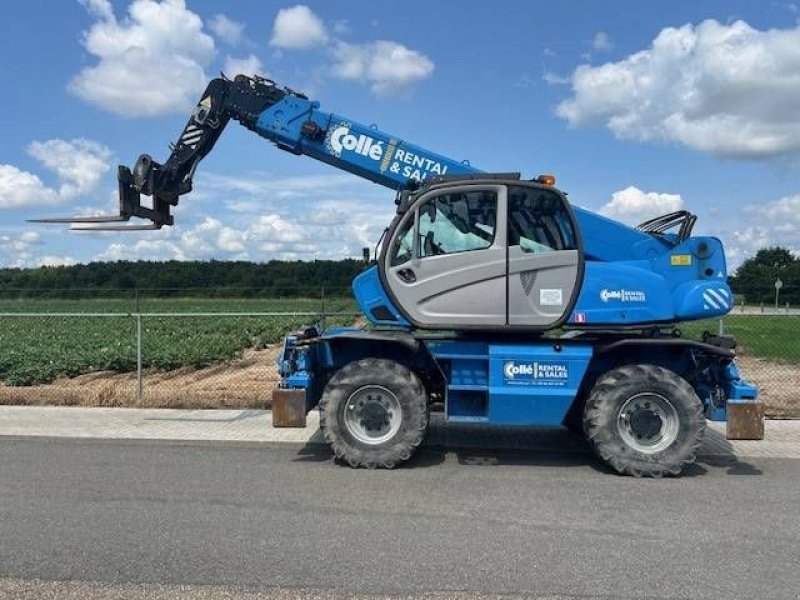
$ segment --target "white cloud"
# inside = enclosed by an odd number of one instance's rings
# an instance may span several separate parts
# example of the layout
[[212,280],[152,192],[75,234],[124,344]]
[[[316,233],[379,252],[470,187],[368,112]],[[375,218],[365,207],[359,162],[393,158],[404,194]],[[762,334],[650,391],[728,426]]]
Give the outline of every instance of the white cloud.
[[712,19],[695,26],[688,24],[678,28],[664,28],[649,47],[620,61],[597,66],[581,65],[572,73],[572,96],[558,105],[557,114],[572,126],[602,124],[621,139],[677,143],[722,157],[762,158],[800,151],[800,124],[795,113],[800,100],[800,24],[791,29],[759,31],[741,20],[726,26]]
[[750,226],[743,229],[734,231],[724,240],[725,253],[729,268],[729,272],[733,272],[743,261],[752,256],[760,249],[769,246],[773,244],[770,232],[767,228],[756,226]]
[[754,224],[733,232],[733,237],[737,246],[744,255],[751,255],[761,248],[773,245],[788,247],[796,251],[800,249],[800,193],[773,201],[746,206],[743,212],[749,222]]
[[223,228],[222,224],[218,219],[206,217],[201,223],[192,229],[187,231],[180,236],[180,241],[179,246],[184,254],[191,258],[202,259],[211,258],[214,254],[214,250],[219,250],[218,243],[219,237]]
[[222,227],[219,233],[217,244],[220,249],[226,252],[236,253],[245,251],[245,237],[242,232],[228,227]]
[[599,210],[600,214],[623,222],[630,225],[637,225],[651,218],[683,209],[683,202],[680,195],[652,192],[645,192],[634,186],[630,186],[612,194],[612,199]]
[[243,32],[245,27],[244,23],[235,21],[223,14],[215,14],[208,22],[209,27],[216,36],[224,42],[230,45],[236,45],[241,41]]
[[257,172],[247,176],[231,176],[204,172],[199,175],[200,181],[198,188],[208,189],[210,193],[217,195],[245,195],[251,198],[231,200],[232,205],[240,208],[239,212],[247,212],[250,206],[263,206],[268,201],[294,199],[337,190],[355,182],[362,183],[352,175],[342,174],[321,175],[301,177],[275,177],[268,173]]
[[202,20],[186,7],[184,0],[134,0],[128,8],[128,17],[121,22],[115,18],[111,4],[106,0],[88,0],[83,2],[96,20],[84,35],[83,44],[87,51],[99,60],[96,65],[84,68],[69,82],[69,90],[86,101],[123,116],[154,116],[177,111],[182,112],[192,106],[207,83],[205,69],[215,56],[214,39],[204,32]]
[[247,231],[246,235],[254,240],[270,242],[291,243],[302,242],[308,240],[308,234],[302,227],[283,218],[277,214],[271,214],[259,217],[252,227]]
[[113,243],[103,252],[98,255],[93,259],[99,261],[144,260],[160,261],[173,260],[188,260],[189,258],[184,254],[179,245],[168,240],[158,239],[141,239],[132,244]]
[[237,208],[220,216],[202,216],[192,223],[179,222],[178,226],[147,234],[148,238],[128,243],[114,243],[96,256],[97,260],[145,259],[154,260],[205,260],[209,259],[240,260],[298,259],[359,257],[363,246],[374,246],[394,212],[392,196],[380,188],[351,176],[312,175],[304,177],[276,179],[258,173],[245,177],[222,177],[207,173],[196,183],[210,195],[232,194],[231,200],[222,202],[227,206],[232,203]]
[[60,199],[56,191],[44,185],[39,177],[31,173],[23,171],[12,165],[0,164],[0,208],[12,208],[24,206],[45,205],[59,204]]
[[41,205],[53,205],[69,201],[94,191],[102,178],[109,171],[112,154],[107,147],[87,139],[76,139],[69,141],[53,139],[42,142],[32,142],[27,149],[28,153],[42,163],[45,168],[55,174],[58,182],[58,188],[47,187],[36,174],[21,170],[14,165],[0,164],[0,208],[10,208]]
[[110,149],[96,142],[84,139],[76,139],[69,141],[58,139],[52,139],[44,142],[33,141],[28,148],[28,153],[39,161],[48,169],[54,172],[61,183],[57,194],[63,199],[71,199],[94,190],[101,179],[110,168],[112,153]]
[[597,31],[592,40],[592,48],[596,51],[601,52],[605,52],[610,51],[614,47],[609,35],[603,31]]
[[228,56],[223,67],[223,72],[228,76],[232,78],[236,75],[243,74],[251,76],[255,74],[266,76],[266,72],[259,58],[253,54],[251,54],[244,58],[235,58]]
[[571,78],[559,75],[550,71],[546,71],[541,78],[549,85],[566,85],[572,82]]
[[349,33],[348,21],[334,21],[330,27],[335,35],[331,35],[320,17],[304,4],[279,10],[273,25],[273,34],[270,44],[278,49],[305,50],[315,47],[326,47],[334,62],[325,68],[334,78],[364,82],[377,95],[405,95],[415,83],[431,76],[435,66],[432,60],[424,54],[394,41],[380,40],[361,43],[348,43],[336,37]]
[[328,41],[328,34],[321,19],[305,5],[296,5],[296,6],[279,10],[273,25],[273,34],[269,45],[279,48],[290,49],[305,49],[324,44]]
[[338,35],[346,35],[350,33],[350,24],[348,19],[341,19],[333,22],[331,26],[334,33]]
[[90,14],[100,19],[106,20],[110,20],[114,18],[113,9],[109,0],[80,0],[80,2],[87,10]]
[[48,266],[52,267],[57,266],[67,266],[76,264],[77,261],[73,258],[69,256],[61,256],[45,255],[35,259],[35,266]]
[[34,231],[26,231],[21,234],[19,238],[23,243],[30,244],[37,244],[41,243],[41,233]]
[[359,80],[368,83],[375,94],[384,95],[407,92],[412,85],[419,81],[430,77],[434,69],[434,64],[426,55],[395,42],[382,40],[363,44],[352,44],[344,42],[338,42],[333,49],[334,60],[333,73],[335,77],[348,80]]
[[755,250],[771,245],[771,238],[769,232],[766,228],[757,226],[751,226],[739,231],[735,231],[733,235],[736,242],[739,246],[744,246],[746,249]]
[[790,196],[788,196],[775,201],[769,202],[763,205],[748,207],[747,212],[755,213],[764,217],[778,227],[784,228],[788,226],[800,236],[800,193]]
[[[39,266],[43,264],[50,264],[56,257],[48,256],[36,257],[35,248],[43,246],[43,242],[41,236],[38,232],[28,230],[20,233],[0,235],[0,262],[6,265],[19,268]],[[62,260],[73,260],[69,257],[61,257]]]
[[731,215],[719,215],[710,226],[711,231],[719,236],[724,242],[729,265],[729,271],[733,271],[743,260],[754,255],[761,248],[777,245],[789,248],[800,256],[800,193],[778,199],[749,205]]

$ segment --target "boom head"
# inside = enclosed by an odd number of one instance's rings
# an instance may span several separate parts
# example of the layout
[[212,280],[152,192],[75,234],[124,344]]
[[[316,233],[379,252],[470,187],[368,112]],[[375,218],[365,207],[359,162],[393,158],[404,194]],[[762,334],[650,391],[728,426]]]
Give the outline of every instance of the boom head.
[[[140,230],[157,229],[174,224],[170,209],[177,205],[180,196],[192,190],[193,177],[198,164],[212,149],[230,119],[236,120],[249,129],[254,129],[259,114],[288,95],[303,96],[287,88],[279,88],[273,81],[256,76],[237,75],[232,81],[222,76],[210,82],[187,122],[177,142],[170,145],[171,154],[165,163],[159,163],[146,154],[140,156],[132,169],[124,165],[118,165],[119,213],[115,215],[83,216],[29,220],[40,223],[70,223],[75,230]],[[132,217],[147,220],[149,224],[126,224]],[[151,206],[142,205],[142,195],[153,197]]]

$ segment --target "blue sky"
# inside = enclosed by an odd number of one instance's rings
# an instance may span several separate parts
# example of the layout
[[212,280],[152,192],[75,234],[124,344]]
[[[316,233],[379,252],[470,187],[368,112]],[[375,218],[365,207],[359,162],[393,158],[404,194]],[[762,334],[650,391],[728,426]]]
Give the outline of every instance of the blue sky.
[[234,123],[199,169],[193,194],[183,197],[175,213],[176,226],[157,232],[75,234],[61,228],[26,225],[25,218],[114,211],[117,163],[131,165],[143,151],[163,162],[207,80],[222,70],[255,70],[320,101],[323,108],[378,126],[415,143],[487,170],[553,174],[574,203],[631,223],[681,207],[699,214],[698,231],[722,237],[732,267],[765,244],[779,243],[800,249],[800,30],[797,6],[784,2],[516,2],[292,3],[243,0],[233,3],[192,0],[86,0],[82,2],[34,0],[6,5],[0,27],[0,50],[5,60],[0,119],[0,264],[22,266],[122,259],[252,259],[360,256],[360,247],[374,244],[393,213],[392,192],[308,159],[285,154]]

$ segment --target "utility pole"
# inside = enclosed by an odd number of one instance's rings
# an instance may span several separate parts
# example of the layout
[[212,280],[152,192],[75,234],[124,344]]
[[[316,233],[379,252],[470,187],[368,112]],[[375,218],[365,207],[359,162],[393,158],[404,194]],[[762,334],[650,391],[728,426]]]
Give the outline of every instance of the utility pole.
[[774,284],[775,290],[775,306],[776,312],[777,312],[779,304],[779,297],[780,289],[782,288],[783,284],[782,280],[780,278],[776,278],[776,280]]

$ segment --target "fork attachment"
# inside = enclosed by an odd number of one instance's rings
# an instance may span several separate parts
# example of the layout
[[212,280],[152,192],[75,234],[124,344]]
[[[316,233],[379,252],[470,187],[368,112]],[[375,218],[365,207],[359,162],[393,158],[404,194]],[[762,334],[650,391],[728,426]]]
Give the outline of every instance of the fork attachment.
[[[232,81],[223,75],[211,81],[187,122],[177,142],[170,145],[171,154],[163,166],[144,153],[139,157],[132,170],[123,165],[118,166],[119,214],[98,216],[37,219],[30,222],[77,224],[76,230],[132,230],[155,229],[173,225],[172,207],[177,205],[180,196],[191,191],[194,174],[199,162],[210,152],[231,118],[254,130],[259,114],[289,94],[305,97],[287,88],[279,88],[273,81],[256,76],[237,75]],[[103,225],[109,223],[125,223],[132,217],[148,220],[151,224],[141,225],[135,224]],[[152,196],[152,207],[142,206],[141,195]]]

